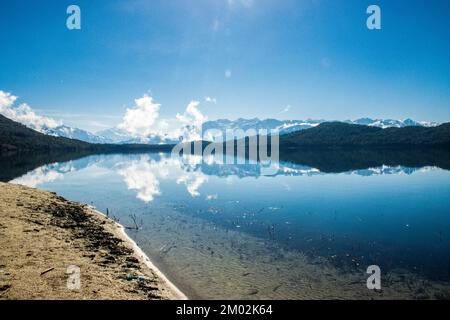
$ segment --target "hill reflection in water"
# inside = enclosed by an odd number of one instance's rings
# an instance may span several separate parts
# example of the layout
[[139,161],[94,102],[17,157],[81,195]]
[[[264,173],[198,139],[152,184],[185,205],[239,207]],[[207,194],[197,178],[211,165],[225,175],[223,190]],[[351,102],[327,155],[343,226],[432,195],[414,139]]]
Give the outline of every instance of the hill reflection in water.
[[[450,197],[450,179],[448,152],[444,150],[403,151],[382,150],[370,151],[358,150],[304,151],[293,154],[281,154],[281,161],[273,164],[276,169],[271,175],[266,175],[259,164],[225,165],[197,156],[177,157],[162,153],[83,155],[62,155],[53,155],[49,158],[25,156],[0,160],[3,180],[54,191],[69,199],[95,205],[101,211],[108,211],[123,224],[130,223],[129,216],[133,212],[144,224],[142,230],[129,233],[150,257],[184,290],[194,297],[219,298],[290,298],[415,297],[416,291],[425,292],[431,297],[442,294],[439,288],[448,288],[450,264],[450,217],[447,210]],[[375,296],[364,287],[365,267],[377,263],[389,275],[388,286],[381,295]]]

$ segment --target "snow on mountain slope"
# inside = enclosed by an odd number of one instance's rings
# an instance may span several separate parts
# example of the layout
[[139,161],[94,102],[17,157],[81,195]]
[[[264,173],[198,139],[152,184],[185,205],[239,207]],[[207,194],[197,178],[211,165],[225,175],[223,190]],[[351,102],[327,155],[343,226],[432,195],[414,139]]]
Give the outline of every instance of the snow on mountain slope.
[[[261,129],[270,130],[278,130],[280,134],[285,134],[314,127],[328,120],[314,120],[310,119],[304,120],[279,120],[273,119],[259,120],[258,118],[250,119],[243,119],[241,118],[234,121],[226,119],[221,119],[213,121],[208,121],[203,124],[203,131],[212,130],[216,130],[224,132],[229,129],[240,129],[244,131],[251,130],[255,130],[257,131]],[[439,125],[433,122],[419,122],[409,119],[403,120],[381,119],[362,118],[355,120],[347,120],[342,122],[363,125],[385,128],[392,127],[423,126],[430,127]]]
[[97,135],[87,131],[81,129],[70,127],[65,125],[61,125],[54,128],[42,128],[41,132],[49,135],[69,138],[71,139],[75,139],[91,143],[95,143],[99,144],[106,143],[111,143],[111,141],[103,136]]

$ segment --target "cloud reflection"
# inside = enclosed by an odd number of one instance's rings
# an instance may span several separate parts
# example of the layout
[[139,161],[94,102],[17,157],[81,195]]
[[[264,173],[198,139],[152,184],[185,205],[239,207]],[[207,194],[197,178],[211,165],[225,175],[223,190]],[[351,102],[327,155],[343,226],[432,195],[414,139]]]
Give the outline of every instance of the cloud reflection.
[[[193,197],[201,196],[201,187],[209,181],[211,176],[225,179],[230,185],[235,179],[254,178],[262,177],[261,168],[258,164],[226,165],[215,162],[214,159],[203,158],[195,155],[189,156],[175,157],[169,154],[154,154],[146,154],[103,156],[92,156],[74,161],[46,165],[33,170],[18,178],[12,179],[11,183],[21,184],[34,188],[63,179],[66,174],[77,171],[83,171],[78,174],[84,177],[97,178],[101,175],[116,174],[124,181],[128,189],[136,192],[136,198],[146,203],[151,202],[163,194],[162,187],[162,182],[167,180],[167,184],[184,186],[188,194]],[[347,171],[339,174],[364,176],[383,175],[410,175],[416,172],[437,170],[432,166],[417,168],[398,166],[383,166]],[[284,162],[280,162],[276,166],[277,171],[276,176],[305,176],[309,177],[327,174],[316,168]],[[210,194],[211,190],[205,189],[204,197],[206,201],[216,200],[220,195]],[[289,185],[285,184],[284,189],[290,190]]]
[[161,194],[159,181],[153,172],[153,167],[151,162],[142,161],[138,162],[134,162],[127,167],[117,172],[124,177],[124,182],[126,183],[129,190],[138,190],[137,198],[145,202],[150,202],[154,200],[154,197]]
[[35,188],[43,184],[53,182],[57,180],[61,180],[64,178],[64,174],[75,170],[71,163],[72,162],[62,164],[56,163],[48,165],[43,166],[33,170],[22,176],[14,179],[10,181],[10,183],[23,185],[28,187]]
[[199,172],[192,172],[194,173],[185,174],[178,179],[177,180],[177,184],[181,184],[183,183],[192,197],[196,197],[200,196],[200,192],[198,190],[204,183],[208,181],[208,179],[203,173]]
[[158,196],[162,194],[160,186],[160,181],[165,180],[175,180],[177,184],[184,184],[188,192],[191,196],[195,197],[200,196],[199,187],[208,180],[207,176],[203,174],[198,166],[181,161],[181,159],[169,157],[170,156],[160,155],[160,159],[155,159],[147,155],[143,155],[136,159],[131,161],[127,161],[117,164],[118,172],[123,178],[129,190],[137,190],[137,198],[145,202],[151,202]]

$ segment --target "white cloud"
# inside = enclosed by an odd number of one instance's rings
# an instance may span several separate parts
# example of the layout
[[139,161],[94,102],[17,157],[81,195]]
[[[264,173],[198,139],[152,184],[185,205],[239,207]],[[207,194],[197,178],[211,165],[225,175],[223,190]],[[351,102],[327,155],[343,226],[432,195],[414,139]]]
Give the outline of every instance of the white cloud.
[[232,71],[229,69],[225,70],[225,74],[224,72],[225,77],[229,79],[229,77],[230,79],[232,75]]
[[160,104],[154,102],[152,97],[145,95],[143,97],[135,100],[135,106],[132,108],[127,108],[125,115],[123,119],[123,122],[118,125],[118,128],[125,130],[134,136],[138,137],[143,136],[147,136],[155,133],[155,127],[154,125],[159,116]]
[[201,135],[202,126],[205,121],[207,121],[207,117],[201,113],[199,109],[198,110],[199,102],[197,101],[191,101],[188,105],[184,114],[177,114],[176,116],[177,120],[181,123],[183,129],[181,129],[184,140],[190,141],[195,140],[199,140],[202,138]]
[[290,106],[292,105],[288,105],[279,113],[286,113],[290,111],[292,107]]
[[7,108],[12,107],[17,98],[17,97],[10,94],[11,93],[5,92],[0,90],[0,107],[4,107]]
[[59,121],[46,117],[38,115],[35,112],[30,106],[24,103],[17,106],[16,107],[15,103],[18,98],[10,93],[0,90],[0,113],[6,117],[12,120],[23,124],[32,129],[42,132],[49,128],[54,128],[62,124]]
[[207,96],[206,98],[205,96],[205,101],[209,103],[217,104],[217,100],[218,99],[214,98]]
[[[122,121],[116,128],[123,130],[135,137],[144,138],[151,136],[156,136],[178,141],[181,136],[184,141],[197,140],[201,138],[202,125],[208,118],[201,113],[198,107],[200,103],[197,101],[191,101],[183,114],[178,113],[174,118],[159,118],[159,113],[161,105],[155,102],[151,96],[145,95],[143,97],[135,100],[135,107],[127,109]],[[214,103],[215,99],[210,98],[204,100]]]
[[[174,117],[165,119],[160,118],[160,111],[161,105],[155,102],[152,96],[145,95],[140,98],[135,99],[135,105],[131,108],[127,108],[121,122],[117,127],[127,135],[137,138],[159,137],[178,141],[181,136],[184,141],[189,141],[201,139],[202,125],[208,118],[199,111],[199,101],[191,101],[186,108],[183,114],[178,114]],[[19,105],[15,105],[18,98],[10,93],[0,90],[0,113],[6,117],[23,124],[35,130],[45,133],[52,129],[61,125],[63,123],[52,118],[38,115],[30,106],[24,103]],[[85,123],[92,127],[103,129],[110,127],[102,122],[88,118]],[[88,115],[65,114],[59,114],[69,119],[81,116],[86,116]],[[217,99],[210,97],[205,97],[205,101],[209,103],[217,103]]]

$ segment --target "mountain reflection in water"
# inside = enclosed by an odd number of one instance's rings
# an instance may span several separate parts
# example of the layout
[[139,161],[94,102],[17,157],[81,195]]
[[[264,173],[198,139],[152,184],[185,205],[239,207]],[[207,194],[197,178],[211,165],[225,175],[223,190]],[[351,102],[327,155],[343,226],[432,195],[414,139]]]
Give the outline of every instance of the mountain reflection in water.
[[[46,165],[42,157],[34,161],[32,157],[0,159],[3,168],[0,179],[57,192],[68,199],[93,204],[127,226],[131,212],[144,222],[143,229],[129,234],[178,286],[192,297],[217,298],[361,298],[393,297],[417,298],[417,292],[433,297],[443,297],[448,292],[450,277],[450,217],[447,212],[450,196],[449,154],[444,150],[404,151],[381,150],[373,151],[337,150],[322,152],[307,150],[294,154],[281,154],[281,161],[273,164],[276,169],[271,175],[265,175],[260,164],[226,165],[196,156],[177,157],[161,153],[93,155],[59,159],[53,154]],[[371,293],[365,286],[365,268],[373,264],[380,265],[385,277],[383,293]]]

